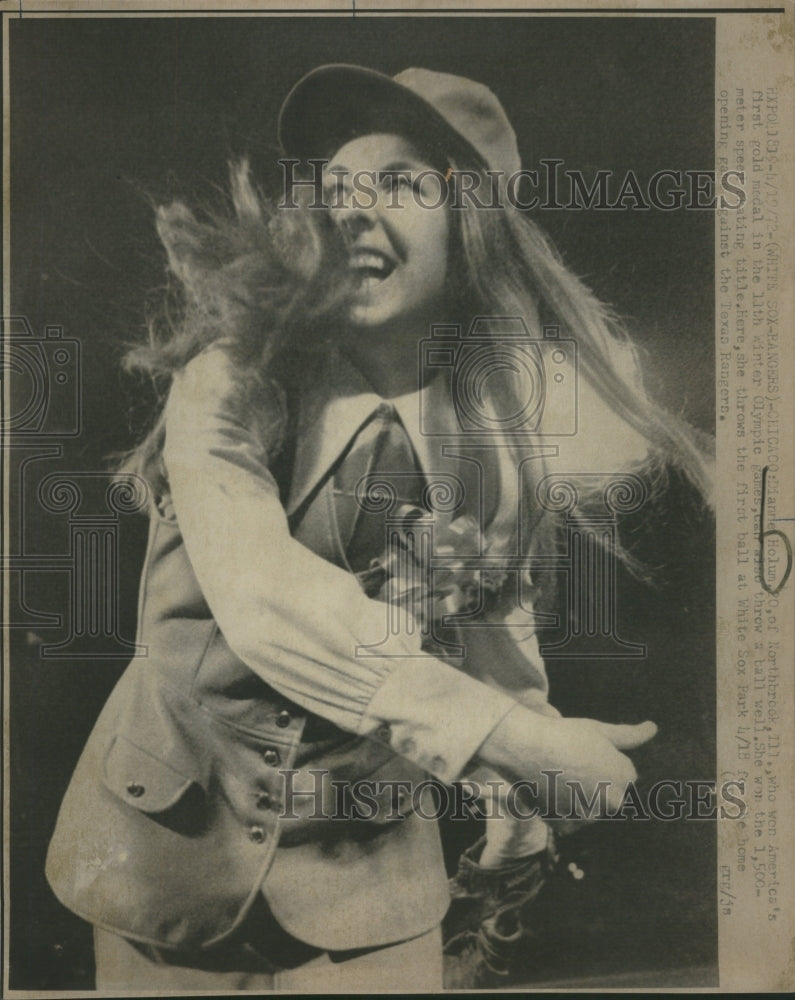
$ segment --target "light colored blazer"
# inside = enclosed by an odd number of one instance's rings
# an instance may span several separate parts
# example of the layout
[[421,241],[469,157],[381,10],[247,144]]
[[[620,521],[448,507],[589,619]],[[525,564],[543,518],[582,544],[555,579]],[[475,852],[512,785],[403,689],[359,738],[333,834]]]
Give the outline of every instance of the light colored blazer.
[[[95,924],[140,941],[180,949],[207,948],[237,928],[258,892],[263,892],[278,922],[294,936],[324,949],[346,949],[384,944],[420,933],[438,924],[448,904],[447,888],[436,824],[409,811],[404,819],[388,819],[386,809],[371,823],[312,818],[315,799],[295,800],[296,819],[281,817],[285,769],[293,771],[294,788],[318,788],[312,770],[329,771],[324,780],[384,777],[420,781],[430,773],[446,783],[458,778],[487,735],[516,703],[513,698],[422,652],[418,634],[395,636],[383,656],[357,656],[357,648],[384,638],[385,605],[367,598],[335,549],[324,477],[378,397],[328,380],[304,399],[289,500],[283,508],[261,436],[222,345],[203,352],[175,379],[166,409],[165,461],[170,489],[152,509],[148,548],[141,581],[138,640],[149,652],[131,663],[103,709],[66,793],[48,855],[46,876],[64,905]],[[352,400],[342,421],[333,400]]]

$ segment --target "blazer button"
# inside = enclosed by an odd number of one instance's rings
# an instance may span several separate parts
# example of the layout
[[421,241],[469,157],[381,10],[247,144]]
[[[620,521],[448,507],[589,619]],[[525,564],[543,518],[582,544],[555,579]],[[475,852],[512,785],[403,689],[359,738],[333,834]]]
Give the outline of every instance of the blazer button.
[[262,809],[268,809],[271,804],[271,798],[269,793],[263,791],[258,794],[256,800],[256,804],[257,808]]
[[137,798],[143,795],[146,789],[141,784],[134,782],[130,782],[126,787],[127,793],[131,796]]
[[290,713],[286,710],[282,710],[276,717],[276,725],[281,728],[285,728],[289,726],[291,722],[291,717]]
[[281,761],[281,757],[279,751],[274,748],[268,748],[263,752],[262,756],[265,763],[266,764],[271,767],[276,767]]
[[252,826],[249,831],[249,837],[252,842],[259,844],[263,844],[266,838],[265,830],[259,826]]

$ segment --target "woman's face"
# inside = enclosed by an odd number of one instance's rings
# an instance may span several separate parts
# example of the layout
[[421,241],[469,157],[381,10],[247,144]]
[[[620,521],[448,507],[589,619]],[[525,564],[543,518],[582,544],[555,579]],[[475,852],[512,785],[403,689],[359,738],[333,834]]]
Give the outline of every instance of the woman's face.
[[326,167],[324,202],[331,207],[331,214],[346,236],[350,251],[350,264],[356,279],[350,322],[356,328],[388,332],[400,327],[426,325],[446,318],[439,308],[444,302],[448,273],[449,219],[440,175],[433,171],[407,139],[395,134],[376,134],[356,138],[341,147]]

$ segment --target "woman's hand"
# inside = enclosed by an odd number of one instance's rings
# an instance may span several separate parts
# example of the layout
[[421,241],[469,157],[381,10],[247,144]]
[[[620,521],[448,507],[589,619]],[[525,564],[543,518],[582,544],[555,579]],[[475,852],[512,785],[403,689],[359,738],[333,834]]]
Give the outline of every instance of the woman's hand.
[[[628,784],[636,778],[636,771],[630,759],[622,751],[640,747],[657,733],[656,725],[649,721],[634,725],[612,724],[585,718],[556,718],[540,714],[522,706],[517,706],[502,721],[482,744],[476,756],[477,762],[493,768],[509,782],[532,782],[538,787],[531,792],[543,816],[548,805],[558,817],[587,816],[591,818],[619,808]],[[550,792],[553,787],[555,802],[550,802]],[[593,800],[597,801],[595,807],[585,807]]]

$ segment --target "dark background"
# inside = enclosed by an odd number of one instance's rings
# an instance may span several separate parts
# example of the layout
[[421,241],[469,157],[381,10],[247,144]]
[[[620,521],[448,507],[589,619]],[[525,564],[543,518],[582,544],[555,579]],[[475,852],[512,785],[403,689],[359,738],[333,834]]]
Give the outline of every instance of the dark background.
[[[275,122],[281,99],[294,81],[320,62],[356,62],[393,74],[411,64],[464,75],[486,83],[500,97],[518,134],[525,167],[551,157],[589,176],[599,169],[633,170],[642,181],[659,169],[710,169],[714,163],[713,121],[714,22],[707,18],[402,18],[26,19],[10,21],[12,302],[3,312],[26,316],[37,336],[51,323],[81,343],[82,432],[60,441],[60,456],[25,465],[14,451],[12,543],[45,556],[66,552],[65,520],[41,509],[34,486],[46,472],[105,470],[110,454],[129,447],[146,422],[153,401],[145,387],[120,374],[120,356],[144,331],[145,308],[164,281],[163,259],[154,230],[152,204],[178,196],[194,201],[218,199],[229,156],[248,153],[265,188],[277,184]],[[20,591],[11,680],[11,986],[42,989],[91,987],[90,929],[55,902],[42,876],[43,860],[61,796],[97,713],[124,664],[124,659],[40,657],[40,645],[64,638],[68,627],[45,626],[37,613],[65,613],[69,595],[63,572],[27,572]],[[667,509],[623,530],[637,533],[648,563],[665,567],[655,587],[640,587],[623,575],[619,587],[619,628],[623,638],[648,643],[648,659],[608,665],[560,661],[550,667],[554,702],[567,711],[625,721],[651,716],[662,725],[659,738],[635,757],[642,777],[701,779],[714,777],[713,545],[709,527],[691,510],[688,495],[674,484]],[[553,937],[539,952],[536,979],[652,972],[655,984],[710,983],[716,948],[714,826],[703,823],[600,824],[572,843],[591,864],[577,898],[554,918]],[[645,356],[649,383],[663,403],[709,432],[713,419],[713,214],[708,211],[539,211],[534,216],[553,237],[568,264],[626,319]],[[134,636],[136,586],[147,525],[133,515],[120,520],[120,635]]]

